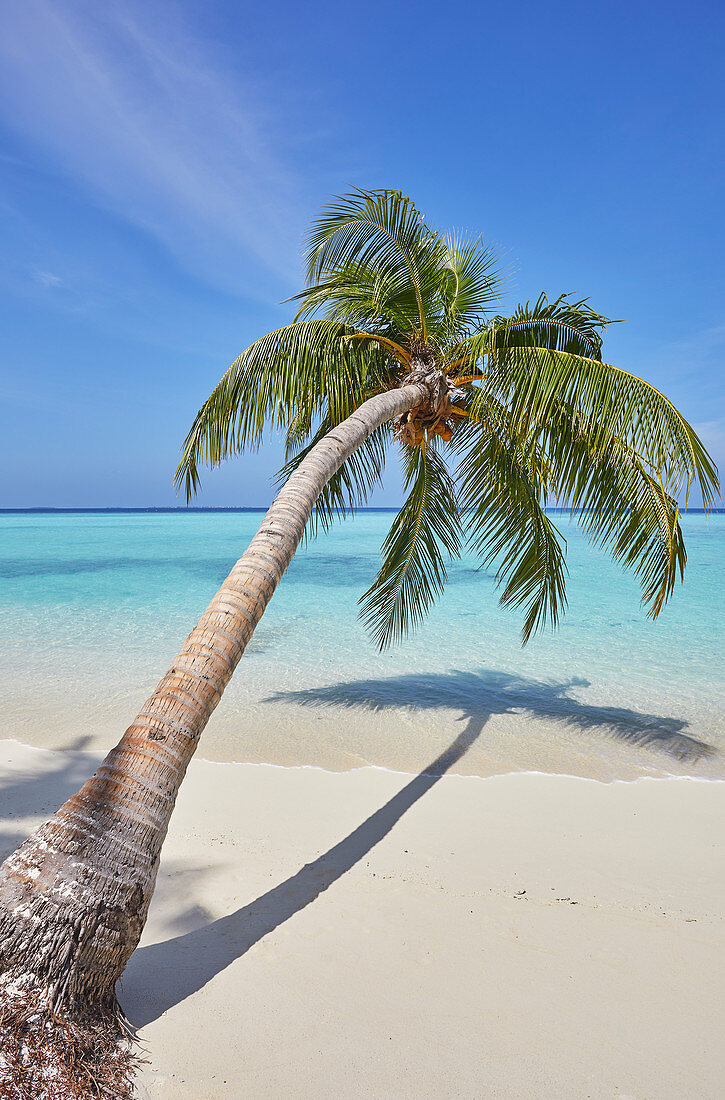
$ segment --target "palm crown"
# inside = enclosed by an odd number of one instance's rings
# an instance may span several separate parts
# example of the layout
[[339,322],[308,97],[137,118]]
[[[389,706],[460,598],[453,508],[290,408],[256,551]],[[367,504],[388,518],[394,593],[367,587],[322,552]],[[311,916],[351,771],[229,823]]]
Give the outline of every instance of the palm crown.
[[580,511],[580,523],[592,539],[638,575],[650,615],[656,618],[684,570],[686,557],[677,498],[698,481],[706,508],[718,492],[717,471],[696,433],[666,398],[646,382],[602,361],[602,335],[608,319],[567,295],[519,306],[509,318],[494,314],[502,288],[496,253],[479,241],[441,235],[427,226],[412,201],[397,191],[356,191],[328,206],[311,226],[305,259],[307,280],[294,321],[253,343],[234,362],[200,410],[187,437],[175,480],[189,498],[198,488],[200,464],[214,465],[261,442],[266,428],[284,432],[288,459],[278,476],[285,481],[313,446],[373,394],[424,379],[431,399],[374,431],[327,483],[316,505],[316,519],[324,525],[364,504],[382,475],[387,450],[396,443],[402,457],[407,497],[384,542],[381,570],[361,600],[361,614],[382,649],[418,624],[446,582],[446,557],[458,555],[466,542],[484,566],[495,563],[503,604],[524,609],[523,640],[547,622],[555,624],[566,607],[564,541],[544,508],[552,498]]

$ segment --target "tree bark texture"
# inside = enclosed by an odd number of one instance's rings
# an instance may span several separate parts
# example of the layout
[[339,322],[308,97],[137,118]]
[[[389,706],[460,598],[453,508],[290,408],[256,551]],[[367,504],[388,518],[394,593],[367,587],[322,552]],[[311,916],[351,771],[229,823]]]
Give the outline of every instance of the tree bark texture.
[[160,853],[180,784],[202,733],[298,545],[316,501],[326,482],[376,427],[427,399],[427,386],[417,382],[370,398],[314,447],[279,493],[246,551],[237,562],[140,713],[85,785],[7,859],[0,869],[0,979],[5,991],[36,995],[52,1009],[92,1006],[116,1012],[115,985],[140,938],[155,884]]

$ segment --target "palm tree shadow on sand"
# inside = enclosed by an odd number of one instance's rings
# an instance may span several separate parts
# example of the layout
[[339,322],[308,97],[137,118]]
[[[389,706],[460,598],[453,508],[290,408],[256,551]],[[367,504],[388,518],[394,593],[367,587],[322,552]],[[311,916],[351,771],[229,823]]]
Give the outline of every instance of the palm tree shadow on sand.
[[496,672],[469,673],[453,672],[445,674],[410,674],[387,679],[354,681],[305,691],[278,693],[270,701],[321,707],[333,706],[377,711],[402,706],[429,709],[459,710],[466,726],[448,748],[349,835],[291,877],[241,909],[188,933],[136,950],[126,971],[122,999],[130,1019],[140,1028],[197,991],[269,933],[306,907],[374,848],[410,808],[465,756],[493,715],[525,711],[583,729],[602,729],[622,741],[656,748],[680,760],[693,761],[713,755],[715,748],[686,734],[687,721],[620,708],[599,707],[581,703],[569,695],[571,688],[589,684],[576,678],[560,683],[547,683]]
[[137,949],[125,972],[121,996],[127,1016],[136,1027],[142,1027],[205,986],[212,978],[244,954],[262,938],[310,904],[365,856],[387,835],[408,809],[433,787],[461,758],[480,735],[486,721],[470,717],[458,737],[422,772],[405,785],[401,790],[346,837],[313,862],[248,905],[199,929],[163,942]]
[[81,787],[88,775],[88,758],[84,755],[92,736],[80,734],[60,749],[41,754],[42,764],[40,768],[31,766],[11,772],[0,783],[0,861],[5,860],[28,836],[27,818],[31,816],[49,815],[69,797]]
[[463,717],[485,723],[494,715],[521,713],[551,720],[583,732],[596,731],[611,738],[657,751],[689,764],[716,755],[715,747],[686,733],[688,722],[682,719],[636,711],[628,708],[592,705],[573,698],[571,688],[591,686],[588,680],[576,677],[560,682],[541,681],[497,671],[464,672],[455,670],[445,673],[411,673],[389,678],[351,681],[307,690],[277,693],[265,701],[291,703],[312,707],[338,707],[379,711],[402,707],[424,710],[459,710]]

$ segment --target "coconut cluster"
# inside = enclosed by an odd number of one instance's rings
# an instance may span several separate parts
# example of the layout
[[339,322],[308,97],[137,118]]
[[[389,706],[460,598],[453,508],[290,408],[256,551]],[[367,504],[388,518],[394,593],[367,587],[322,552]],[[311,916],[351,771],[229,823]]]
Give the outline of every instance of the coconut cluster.
[[403,381],[403,385],[415,383],[422,384],[427,388],[429,395],[428,401],[421,403],[399,417],[395,425],[395,436],[409,446],[419,446],[426,437],[438,436],[446,442],[451,439],[455,422],[456,401],[463,399],[463,391],[456,388],[452,380],[434,364],[417,361]]

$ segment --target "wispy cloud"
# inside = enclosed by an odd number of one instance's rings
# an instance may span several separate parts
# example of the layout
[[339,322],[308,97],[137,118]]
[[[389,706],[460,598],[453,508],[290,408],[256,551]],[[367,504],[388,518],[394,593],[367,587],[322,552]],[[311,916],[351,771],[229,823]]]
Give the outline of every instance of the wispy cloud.
[[5,6],[0,50],[5,120],[36,146],[55,167],[83,184],[96,201],[158,238],[185,267],[230,289],[248,289],[263,265],[276,280],[294,276],[304,202],[300,180],[280,146],[284,125],[272,107],[267,118],[250,76],[228,72],[192,32],[181,25],[182,7],[127,3],[86,4],[79,0],[59,4],[49,0],[25,0]]
[[51,272],[43,271],[35,271],[33,274],[33,278],[42,285],[49,288],[59,287],[63,285],[63,281],[61,277]]

